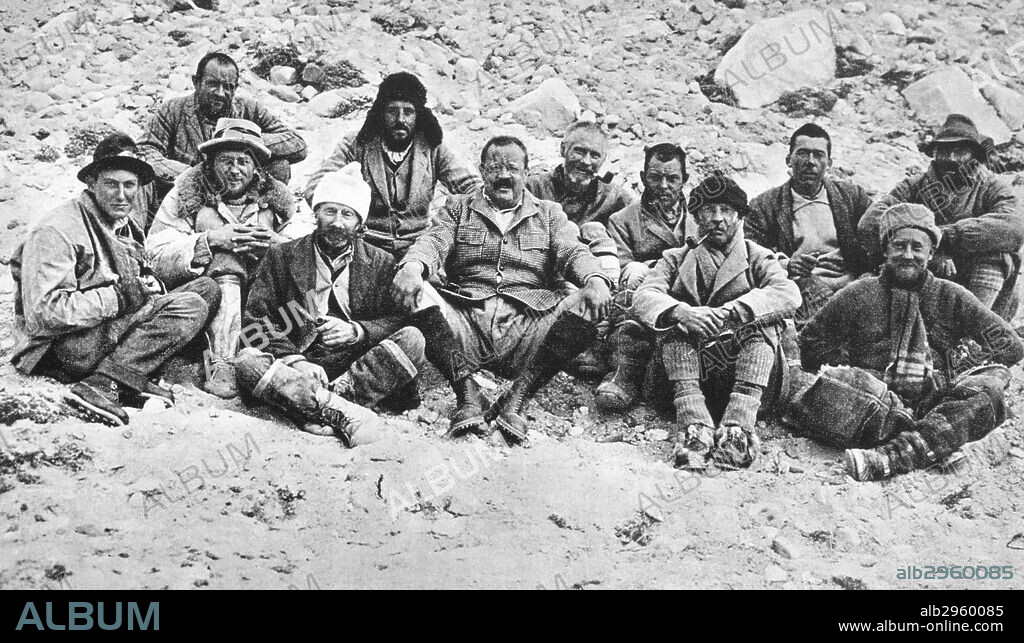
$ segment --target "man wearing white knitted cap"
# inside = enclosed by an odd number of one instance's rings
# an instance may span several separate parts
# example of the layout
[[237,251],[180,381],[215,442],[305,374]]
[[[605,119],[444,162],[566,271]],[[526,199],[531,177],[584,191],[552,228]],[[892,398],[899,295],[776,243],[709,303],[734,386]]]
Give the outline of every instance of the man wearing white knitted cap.
[[[317,185],[311,202],[316,222],[314,233],[271,249],[256,274],[245,311],[241,350],[235,361],[239,389],[254,397],[272,403],[299,420],[305,431],[340,437],[351,447],[367,441],[376,417],[370,407],[399,411],[419,405],[416,376],[428,358],[458,391],[472,386],[470,373],[452,331],[436,307],[407,315],[396,306],[389,291],[396,264],[392,255],[362,240],[371,200],[370,188],[363,179],[356,163],[325,175]],[[456,419],[482,415],[478,399],[462,390]]]

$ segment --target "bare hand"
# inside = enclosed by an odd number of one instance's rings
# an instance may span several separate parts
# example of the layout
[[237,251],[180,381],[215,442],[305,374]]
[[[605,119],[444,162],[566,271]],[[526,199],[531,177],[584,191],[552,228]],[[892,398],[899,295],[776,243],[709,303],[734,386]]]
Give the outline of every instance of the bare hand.
[[149,293],[154,295],[161,294],[163,290],[160,281],[153,275],[148,274],[140,276],[140,279]]
[[609,314],[612,297],[609,287],[604,279],[596,277],[591,277],[580,291],[581,295],[581,300],[588,320],[595,322],[604,319]]
[[349,345],[355,343],[358,338],[358,331],[354,323],[333,317],[325,317],[323,323],[317,326],[317,329],[320,334],[325,346],[332,348]]
[[818,262],[818,257],[810,254],[803,254],[790,260],[788,268],[788,273],[791,278],[802,278],[811,276],[813,268],[815,268]]
[[720,308],[712,308],[703,306],[697,307],[691,307],[680,303],[673,311],[672,317],[682,329],[705,339],[717,336],[721,330],[725,321],[728,317],[728,313]]
[[634,290],[639,287],[646,275],[650,272],[650,268],[645,264],[638,262],[631,262],[622,269],[620,274],[619,283],[620,288]]
[[325,369],[320,365],[304,360],[292,363],[292,367],[301,372],[317,379],[322,385],[326,386],[328,383],[328,378]]
[[261,226],[256,226],[251,228],[249,233],[236,238],[235,253],[250,253],[259,256],[268,248],[273,245],[279,244],[283,239],[282,237],[271,229]]
[[423,285],[423,264],[417,261],[410,261],[401,268],[396,274],[392,284],[392,295],[399,305],[410,311],[414,310],[418,305]]
[[936,254],[932,261],[933,270],[934,275],[941,278],[949,278],[953,277],[958,273],[953,259],[946,255]]
[[254,232],[255,228],[244,224],[229,224],[217,229],[207,232],[207,242],[211,249],[219,249],[234,252],[239,242],[244,243],[252,238],[250,235]]

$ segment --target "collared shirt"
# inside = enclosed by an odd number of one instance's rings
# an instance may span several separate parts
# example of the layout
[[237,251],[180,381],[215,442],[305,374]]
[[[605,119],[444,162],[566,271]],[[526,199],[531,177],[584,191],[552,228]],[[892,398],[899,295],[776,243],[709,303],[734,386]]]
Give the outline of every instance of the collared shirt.
[[350,271],[349,266],[353,251],[352,246],[335,258],[330,258],[317,246],[316,258],[317,274],[316,283],[314,288],[317,311],[317,316],[327,315],[330,308],[330,299],[332,294],[344,318],[351,318],[351,311],[349,289]]
[[410,144],[403,150],[396,152],[387,147],[383,140],[381,140],[380,145],[387,160],[389,160],[395,167],[401,164],[409,154],[413,146]]
[[493,210],[494,216],[496,221],[499,225],[502,233],[506,233],[517,213],[523,204],[523,200],[522,195],[516,204],[510,208],[500,209],[484,191],[484,197],[487,203]]

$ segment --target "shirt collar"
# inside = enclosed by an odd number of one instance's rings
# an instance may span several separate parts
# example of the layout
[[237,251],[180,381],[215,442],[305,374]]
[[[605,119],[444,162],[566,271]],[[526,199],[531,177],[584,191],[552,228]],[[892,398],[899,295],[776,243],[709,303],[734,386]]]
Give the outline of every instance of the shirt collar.
[[408,155],[412,148],[412,140],[404,150],[396,152],[389,149],[381,138],[380,140],[380,145],[383,152],[388,159],[395,165],[399,165]]
[[354,247],[351,243],[346,250],[333,259],[323,250],[317,241],[315,245],[318,255],[325,265],[331,269],[332,274],[339,272],[345,268],[351,259],[353,253]]

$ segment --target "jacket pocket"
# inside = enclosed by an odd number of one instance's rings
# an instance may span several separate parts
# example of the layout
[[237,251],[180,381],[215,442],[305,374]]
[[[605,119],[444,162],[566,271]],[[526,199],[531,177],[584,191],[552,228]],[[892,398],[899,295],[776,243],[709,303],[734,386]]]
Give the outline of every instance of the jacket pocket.
[[519,236],[519,245],[522,250],[547,250],[550,244],[548,235],[539,231],[537,232],[525,232]]

